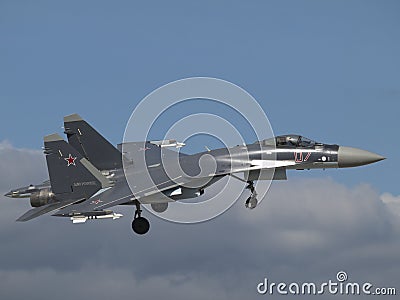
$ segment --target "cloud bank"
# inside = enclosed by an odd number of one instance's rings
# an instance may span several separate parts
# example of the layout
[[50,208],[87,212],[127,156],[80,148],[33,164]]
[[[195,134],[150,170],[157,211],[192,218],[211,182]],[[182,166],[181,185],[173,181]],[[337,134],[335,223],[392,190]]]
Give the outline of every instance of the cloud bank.
[[[24,223],[18,223],[14,220],[30,208],[27,199],[9,199],[1,196],[0,211],[0,299],[42,299],[56,296],[59,300],[74,297],[87,297],[99,299],[122,298],[148,299],[158,297],[169,299],[260,299],[255,286],[265,277],[276,282],[313,281],[320,282],[335,278],[337,271],[345,270],[352,281],[360,282],[369,281],[378,286],[394,286],[400,292],[400,252],[400,197],[386,193],[379,195],[370,185],[361,185],[350,188],[326,178],[301,180],[290,179],[289,172],[289,180],[284,182],[274,182],[267,196],[259,207],[251,211],[244,209],[245,196],[220,217],[204,223],[192,225],[175,224],[163,221],[147,213],[152,226],[147,236],[135,236],[131,231],[130,224],[133,214],[133,207],[117,207],[115,211],[124,213],[124,219],[114,220],[89,221],[85,224],[72,225],[68,219],[46,216]],[[41,182],[47,174],[42,152],[15,148],[3,141],[0,145],[0,170],[2,179],[0,190],[2,194],[19,185]],[[324,295],[321,299],[334,299],[339,297]],[[264,297],[278,299],[283,296],[268,295]],[[388,296],[384,299],[397,299]]]

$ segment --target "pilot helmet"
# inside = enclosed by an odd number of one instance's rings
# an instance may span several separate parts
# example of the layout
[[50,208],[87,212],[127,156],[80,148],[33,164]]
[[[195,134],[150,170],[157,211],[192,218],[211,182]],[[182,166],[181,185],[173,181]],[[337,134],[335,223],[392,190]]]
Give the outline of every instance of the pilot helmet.
[[289,136],[288,135],[286,139],[288,144],[297,145],[298,139],[298,137]]

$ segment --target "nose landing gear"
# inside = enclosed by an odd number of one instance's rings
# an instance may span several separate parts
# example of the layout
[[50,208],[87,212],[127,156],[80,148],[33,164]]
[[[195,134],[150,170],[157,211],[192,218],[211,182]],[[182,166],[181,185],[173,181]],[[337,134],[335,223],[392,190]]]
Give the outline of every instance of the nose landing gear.
[[137,200],[135,200],[136,210],[135,209],[134,219],[132,222],[132,228],[134,232],[140,235],[146,234],[149,231],[150,225],[149,221],[145,218],[141,216],[141,214],[142,210],[141,210],[139,201]]
[[248,184],[247,185],[245,188],[250,190],[251,194],[247,199],[245,203],[245,207],[249,209],[253,209],[257,206],[258,202],[257,197],[257,193],[254,186],[254,182],[252,181],[247,181],[233,174],[230,174],[230,176]]

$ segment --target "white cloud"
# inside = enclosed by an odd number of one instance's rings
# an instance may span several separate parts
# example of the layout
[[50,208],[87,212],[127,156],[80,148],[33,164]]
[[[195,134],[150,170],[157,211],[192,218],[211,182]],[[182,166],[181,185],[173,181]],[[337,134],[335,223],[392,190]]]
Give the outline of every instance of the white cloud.
[[[242,199],[223,215],[211,221],[194,225],[180,225],[163,221],[146,213],[151,222],[151,230],[147,236],[136,236],[131,232],[130,223],[133,212],[132,207],[116,207],[126,216],[119,220],[93,221],[83,225],[72,225],[68,219],[46,216],[24,223],[15,223],[15,219],[30,207],[26,199],[11,199],[1,198],[0,223],[0,298],[5,299],[42,299],[56,296],[60,300],[77,296],[104,299],[117,296],[121,298],[208,299],[251,299],[260,297],[256,294],[255,286],[265,276],[276,281],[326,280],[334,278],[336,272],[345,269],[353,281],[370,281],[379,285],[396,286],[400,277],[400,258],[398,254],[400,247],[400,224],[398,215],[393,214],[393,205],[398,205],[400,198],[387,194],[379,195],[372,187],[365,185],[348,188],[329,179],[290,180],[283,182],[275,182],[267,196],[258,208],[250,211],[245,209]],[[15,167],[15,173],[2,187],[5,191],[20,184],[22,180],[40,182],[46,174],[42,154],[38,151],[16,149],[5,143],[1,143],[0,154],[6,153],[8,158],[0,164],[1,177],[6,176],[10,168]]]
[[383,202],[384,203],[385,203],[389,210],[395,214],[398,214],[396,215],[400,216],[400,196],[395,196],[389,193],[383,193],[380,197]]
[[57,298],[68,299],[80,298],[101,299],[113,299],[117,298],[124,299],[185,299],[204,300],[203,294],[205,290],[216,299],[228,299],[229,293],[224,292],[219,289],[218,284],[210,279],[204,277],[198,280],[197,275],[192,273],[184,275],[175,275],[166,277],[160,276],[153,276],[144,280],[135,277],[135,275],[127,269],[121,269],[105,268],[101,266],[92,265],[83,267],[78,273],[74,271],[68,271],[60,273],[50,269],[42,269],[29,271],[23,270],[7,271],[9,272],[0,271],[2,294],[7,296],[7,300],[18,299],[26,299],[39,300],[51,298],[48,291],[51,290]]
[[20,186],[28,185],[32,183],[38,183],[47,178],[47,171],[43,153],[39,150],[21,149],[13,147],[8,141],[2,141],[0,144],[0,172],[1,176],[0,187],[0,191],[7,191],[13,188]]

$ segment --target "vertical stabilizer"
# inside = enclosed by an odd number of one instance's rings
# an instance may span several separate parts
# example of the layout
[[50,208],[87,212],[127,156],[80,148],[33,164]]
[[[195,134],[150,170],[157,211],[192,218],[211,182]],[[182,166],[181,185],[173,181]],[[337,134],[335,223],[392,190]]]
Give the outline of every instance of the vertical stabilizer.
[[52,191],[55,195],[57,200],[88,199],[100,189],[110,186],[110,182],[85,158],[75,149],[65,141],[57,134],[53,134],[44,137],[44,153],[45,153]]
[[73,114],[64,117],[64,127],[70,145],[76,149],[82,156],[86,158],[99,170],[110,170],[120,168],[122,168],[122,156],[120,151],[116,148],[93,128],[93,127],[84,120],[77,114]]

